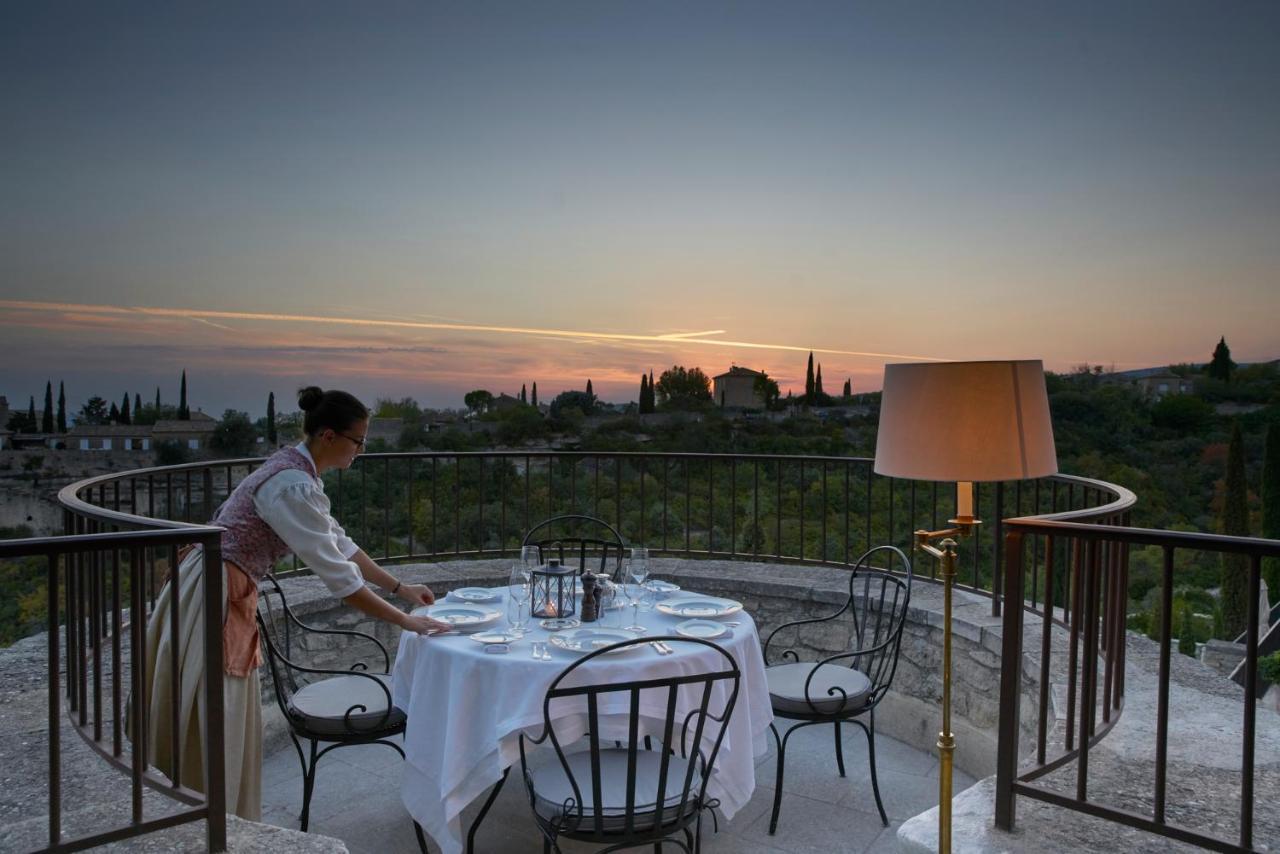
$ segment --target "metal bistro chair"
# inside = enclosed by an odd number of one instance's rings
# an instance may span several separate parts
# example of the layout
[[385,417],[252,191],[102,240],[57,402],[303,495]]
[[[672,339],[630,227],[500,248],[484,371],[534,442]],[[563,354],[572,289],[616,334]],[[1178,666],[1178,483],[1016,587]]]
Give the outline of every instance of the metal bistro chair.
[[[567,667],[550,685],[544,699],[544,729],[536,738],[521,734],[519,745],[523,777],[545,852],[560,852],[559,839],[604,843],[603,853],[652,843],[656,852],[665,844],[673,844],[688,854],[700,851],[702,813],[719,805],[707,796],[707,786],[738,695],[741,671],[726,650],[707,640],[676,637],[645,637],[618,643],[590,653]],[[713,649],[723,661],[720,668],[686,675],[677,674],[628,683],[584,684],[577,671],[596,657],[656,640],[676,645],[697,644]],[[551,704],[563,715],[564,704],[583,709],[588,725],[588,749],[566,753],[552,725]],[[664,750],[642,749],[639,726],[642,691],[665,699],[661,741]],[[600,709],[616,699],[626,699],[626,746],[615,747],[600,740]],[[558,761],[530,770],[525,744],[539,744],[550,741]],[[682,689],[698,697],[698,708],[690,710],[681,721],[676,753],[677,698]]]
[[[862,554],[850,574],[848,599],[841,608],[829,616],[786,623],[769,634],[764,646],[767,680],[774,717],[797,721],[780,739],[776,726],[770,725],[777,748],[776,783],[769,832],[776,832],[782,795],[787,741],[794,732],[806,726],[827,723],[834,725],[835,754],[840,777],[845,776],[840,726],[844,722],[857,724],[867,737],[872,788],[882,822],[887,827],[889,823],[878,788],[875,753],[875,709],[891,685],[895,673],[912,585],[912,566],[906,555],[894,546],[878,546]],[[848,612],[852,623],[852,650],[831,655],[815,662],[803,662],[791,647],[780,652],[777,663],[770,658],[770,646],[777,635],[785,629],[831,622]],[[885,553],[891,562],[895,555],[906,570],[901,576],[871,566],[870,561],[879,553]],[[863,715],[869,719],[869,726],[860,719]]]
[[[595,564],[594,571],[609,574],[616,583],[621,580],[624,545],[621,535],[612,525],[599,518],[577,514],[566,514],[547,519],[531,528],[522,541],[522,547],[532,545],[538,547],[540,563],[551,557],[556,557],[566,566],[576,558],[579,574],[588,571],[588,560]],[[557,531],[557,525],[574,534],[573,536],[555,537],[546,535]],[[566,562],[566,552],[570,558]]]
[[[390,660],[386,648],[373,635],[353,630],[323,629],[303,623],[292,611],[279,584],[273,576],[259,584],[259,605],[257,620],[272,678],[277,702],[286,721],[302,767],[304,782],[300,830],[307,831],[318,760],[331,750],[344,746],[375,743],[389,746],[404,757],[403,749],[389,738],[405,733],[406,714],[392,704],[388,675]],[[383,658],[384,670],[370,673],[364,661],[356,662],[347,670],[310,667],[294,661],[295,626],[302,636],[310,634],[350,636],[365,639],[376,645]],[[307,683],[298,681],[299,673],[326,676]],[[299,738],[310,741],[310,761],[306,760]],[[283,614],[278,620],[271,600],[277,597]],[[329,746],[318,749],[322,741]]]

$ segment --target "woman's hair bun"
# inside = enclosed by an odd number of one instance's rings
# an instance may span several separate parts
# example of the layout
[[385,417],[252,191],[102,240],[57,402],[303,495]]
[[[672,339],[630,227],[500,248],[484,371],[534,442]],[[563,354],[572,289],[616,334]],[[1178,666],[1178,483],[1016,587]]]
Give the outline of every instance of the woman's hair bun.
[[316,386],[309,386],[299,390],[298,395],[298,404],[300,409],[305,412],[310,412],[317,408],[320,404],[324,396],[322,389]]

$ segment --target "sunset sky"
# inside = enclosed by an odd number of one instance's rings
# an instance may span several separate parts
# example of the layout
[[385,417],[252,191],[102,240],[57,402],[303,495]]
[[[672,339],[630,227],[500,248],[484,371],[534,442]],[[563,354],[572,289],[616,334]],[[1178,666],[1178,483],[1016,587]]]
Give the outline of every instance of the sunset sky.
[[301,384],[344,387],[365,398],[413,396],[428,406],[458,406],[469,388],[513,393],[536,380],[543,400],[591,381],[604,400],[635,400],[640,372],[694,363],[713,375],[735,363],[769,371],[786,389],[802,387],[807,351],[815,349],[829,392],[851,377],[856,391],[876,389],[886,360],[1040,357],[1053,370],[1087,361],[1123,369],[1206,359],[1222,334],[1238,362],[1280,358],[1280,3],[1142,3],[261,3],[245,4],[9,3],[0,8],[0,96],[4,105],[0,187],[0,391],[15,406],[64,379],[73,410],[91,394],[176,398],[180,370],[189,371],[192,406],[263,413],[269,390],[284,403]]

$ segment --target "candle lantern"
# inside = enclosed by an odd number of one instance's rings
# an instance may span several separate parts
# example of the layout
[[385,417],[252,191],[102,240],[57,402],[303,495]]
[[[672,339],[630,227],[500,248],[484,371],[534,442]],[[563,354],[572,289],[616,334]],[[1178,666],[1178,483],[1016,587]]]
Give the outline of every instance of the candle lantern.
[[575,614],[576,581],[577,573],[573,568],[562,565],[559,560],[552,558],[546,565],[537,567],[532,570],[532,616],[542,618],[566,618]]

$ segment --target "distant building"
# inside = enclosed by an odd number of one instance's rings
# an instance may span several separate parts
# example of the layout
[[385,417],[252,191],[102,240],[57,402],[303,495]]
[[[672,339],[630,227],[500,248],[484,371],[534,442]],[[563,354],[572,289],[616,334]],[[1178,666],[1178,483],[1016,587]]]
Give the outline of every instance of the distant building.
[[216,419],[198,410],[191,413],[189,420],[160,420],[153,425],[151,431],[152,439],[155,444],[165,441],[175,441],[191,451],[206,448],[217,424]]
[[78,450],[152,450],[152,427],[147,425],[112,425],[77,425],[70,429],[64,438],[66,449]]
[[1193,381],[1169,372],[1163,372],[1140,377],[1134,380],[1135,385],[1157,401],[1165,396],[1173,394],[1187,394],[1192,393],[1194,386]]
[[0,395],[0,430],[4,430],[7,432],[7,426],[10,415],[9,405],[6,396]]
[[404,426],[404,418],[394,417],[373,417],[369,421],[366,439],[369,443],[380,440],[391,446],[397,446]]
[[0,450],[8,447],[8,440],[12,435],[11,431],[7,430],[2,426],[0,426]]
[[729,371],[713,377],[713,399],[716,405],[725,408],[758,409],[765,407],[765,401],[755,388],[755,378],[762,376],[761,372],[732,365]]
[[523,405],[519,398],[505,393],[501,393],[490,403],[489,411],[501,411],[508,410]]

